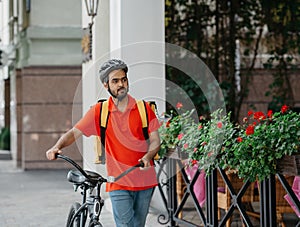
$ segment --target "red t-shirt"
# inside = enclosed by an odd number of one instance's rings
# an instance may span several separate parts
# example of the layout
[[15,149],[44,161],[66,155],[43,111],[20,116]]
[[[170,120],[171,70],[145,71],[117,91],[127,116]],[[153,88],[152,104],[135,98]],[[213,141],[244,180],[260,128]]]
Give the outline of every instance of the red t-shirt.
[[[148,150],[148,145],[144,138],[141,118],[135,101],[132,97],[128,95],[129,98],[127,107],[124,112],[120,112],[115,105],[111,97],[109,100],[108,109],[110,113],[106,130],[105,144],[106,152],[106,166],[108,175],[111,176],[116,177],[129,168],[137,164],[139,159],[143,157]],[[134,170],[116,182],[106,184],[106,191],[121,190],[141,190],[157,186],[156,173],[153,166],[146,170],[141,170],[138,168]],[[78,129],[86,136],[96,135],[100,136],[99,119],[101,102],[96,104],[97,105],[92,106],[85,116],[74,126]],[[150,133],[159,129],[159,123],[154,113],[148,104],[146,104],[146,108],[149,122],[148,131]]]

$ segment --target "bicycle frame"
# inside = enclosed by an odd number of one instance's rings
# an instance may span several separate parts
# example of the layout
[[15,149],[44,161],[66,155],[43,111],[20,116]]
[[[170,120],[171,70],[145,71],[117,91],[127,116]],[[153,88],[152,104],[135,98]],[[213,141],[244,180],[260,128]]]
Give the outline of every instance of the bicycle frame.
[[[82,204],[74,214],[68,226],[68,227],[72,227],[74,222],[77,217],[81,216],[80,221],[80,227],[84,227],[85,225],[86,219],[88,214],[90,214],[90,222],[98,222],[100,214],[101,214],[102,208],[104,205],[104,199],[103,201],[100,195],[101,183],[98,183],[96,187],[96,195],[87,197],[87,192],[88,188],[84,188],[82,193],[83,197]],[[94,210],[89,210],[89,209],[93,209]]]
[[[76,173],[70,170],[67,179],[75,185],[75,192],[79,186],[82,190],[82,201],[81,205],[77,202],[76,205],[80,205],[76,210],[69,221],[68,219],[68,223],[67,227],[72,227],[76,218],[80,218],[80,227],[84,227],[87,219],[88,213],[90,219],[89,226],[103,226],[99,222],[99,217],[101,213],[102,209],[104,205],[104,201],[101,197],[100,193],[102,184],[106,182],[114,182],[118,180],[133,170],[138,167],[144,167],[142,162],[128,169],[115,178],[116,177],[108,177],[108,180],[104,178],[100,175],[96,173],[90,171],[86,171],[81,168],[78,164],[68,157],[60,154],[56,154],[56,158],[61,158],[73,165],[85,178],[84,179],[80,178],[75,178],[79,175],[74,176]],[[92,194],[95,188],[96,189],[94,195]],[[70,179],[68,178],[70,173]]]

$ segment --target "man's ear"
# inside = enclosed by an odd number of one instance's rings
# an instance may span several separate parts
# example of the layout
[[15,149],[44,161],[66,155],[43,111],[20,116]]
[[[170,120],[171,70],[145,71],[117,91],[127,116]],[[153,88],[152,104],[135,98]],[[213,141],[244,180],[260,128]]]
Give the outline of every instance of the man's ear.
[[108,83],[104,82],[103,85],[105,89],[108,89]]

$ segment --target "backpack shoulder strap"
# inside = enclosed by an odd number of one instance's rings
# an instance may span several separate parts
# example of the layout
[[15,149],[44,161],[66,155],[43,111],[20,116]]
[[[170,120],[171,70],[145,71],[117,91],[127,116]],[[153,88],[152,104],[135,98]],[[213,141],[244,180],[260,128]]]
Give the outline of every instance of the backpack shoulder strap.
[[146,104],[144,100],[136,100],[136,102],[139,112],[142,122],[142,128],[144,137],[147,142],[149,142],[148,123],[148,114],[146,108]]
[[147,114],[145,103],[143,100],[136,100],[137,105],[141,118],[142,122],[142,126],[143,128],[148,127],[148,123]]
[[101,127],[106,128],[107,126],[108,117],[109,113],[108,108],[108,102],[107,100],[103,102],[102,103],[100,110],[100,122],[99,122]]
[[96,162],[98,164],[105,164],[106,159],[105,152],[105,137],[108,119],[109,118],[108,101],[106,100],[102,100],[98,102],[101,102],[99,117],[100,133],[100,139],[97,135],[96,140],[96,151],[97,155]]

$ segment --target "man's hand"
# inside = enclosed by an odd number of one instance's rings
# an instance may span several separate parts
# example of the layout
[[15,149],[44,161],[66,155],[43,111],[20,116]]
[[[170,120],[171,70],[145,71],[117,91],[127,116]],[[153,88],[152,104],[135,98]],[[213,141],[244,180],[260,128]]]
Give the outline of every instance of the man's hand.
[[61,154],[62,152],[60,149],[56,148],[53,148],[49,149],[46,153],[46,157],[50,160],[55,160],[56,158],[56,154]]
[[138,160],[138,161],[143,163],[144,165],[145,166],[139,168],[142,170],[145,170],[149,168],[150,167],[151,167],[150,161],[145,155],[143,158]]

